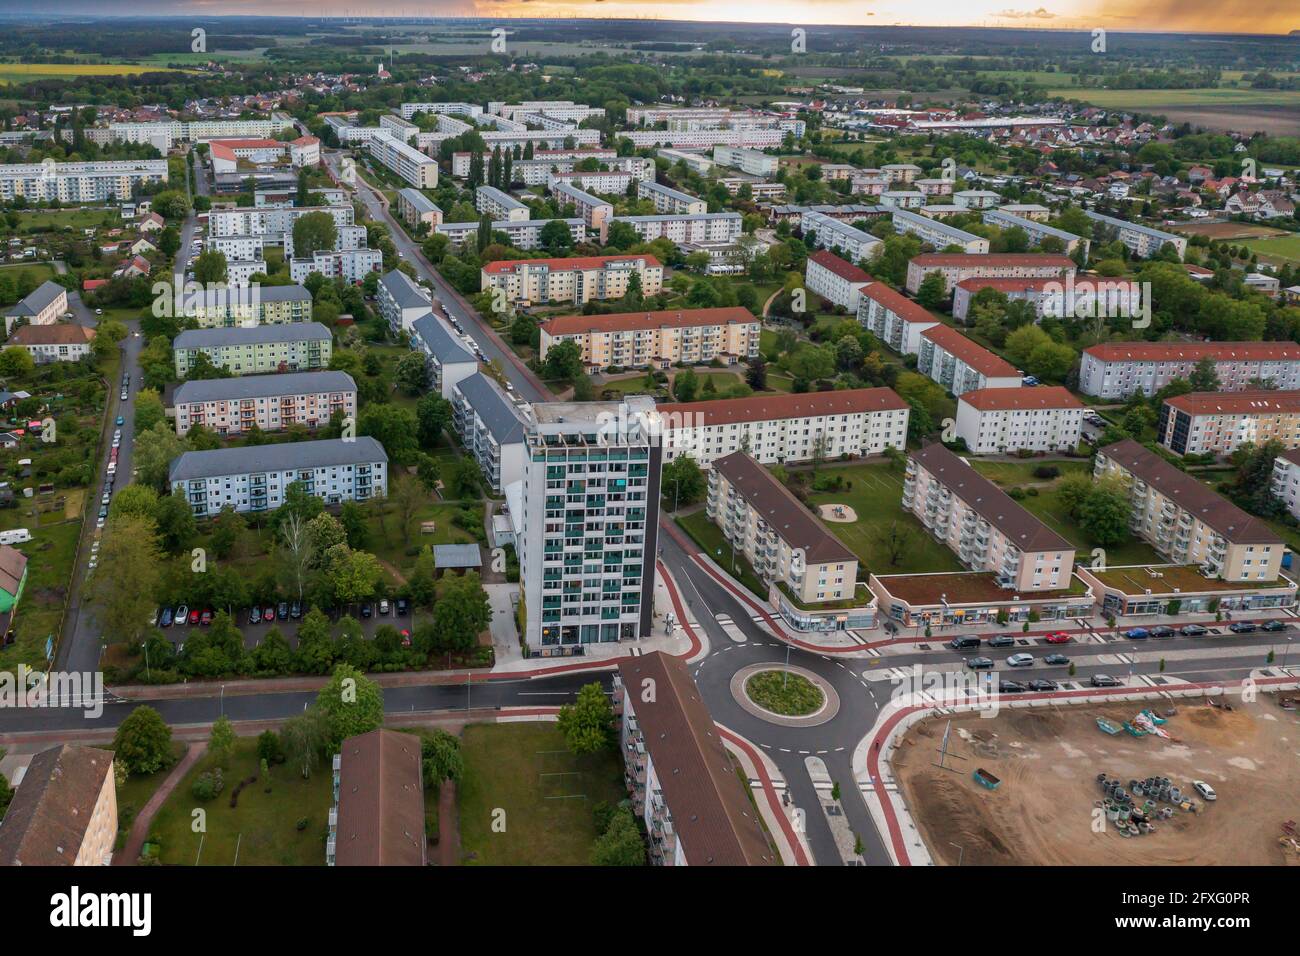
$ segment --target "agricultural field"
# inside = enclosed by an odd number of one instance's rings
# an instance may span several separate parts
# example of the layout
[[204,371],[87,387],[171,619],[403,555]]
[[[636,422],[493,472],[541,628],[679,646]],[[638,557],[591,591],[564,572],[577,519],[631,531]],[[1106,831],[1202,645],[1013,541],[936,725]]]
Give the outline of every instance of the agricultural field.
[[6,85],[26,83],[39,80],[62,79],[77,76],[130,76],[147,72],[170,71],[164,66],[133,64],[89,63],[0,63],[0,84]]
[[1243,244],[1262,259],[1277,260],[1287,260],[1293,262],[1300,262],[1300,234],[1292,234],[1276,238],[1246,240]]
[[1285,231],[1261,225],[1233,221],[1229,222],[1209,222],[1182,224],[1171,227],[1171,231],[1187,235],[1203,235],[1215,240],[1263,239],[1289,235]]

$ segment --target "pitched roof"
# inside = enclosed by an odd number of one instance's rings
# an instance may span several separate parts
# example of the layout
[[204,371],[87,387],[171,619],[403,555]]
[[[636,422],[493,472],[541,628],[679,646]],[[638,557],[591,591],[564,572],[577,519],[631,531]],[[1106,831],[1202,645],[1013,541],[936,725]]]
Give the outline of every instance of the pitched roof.
[[960,396],[959,400],[981,411],[1047,409],[1081,409],[1085,407],[1068,389],[1059,386],[988,388],[969,391]]
[[656,412],[662,417],[665,430],[735,423],[840,415],[857,413],[909,409],[909,405],[889,387],[848,389],[806,393],[785,393],[728,399],[719,399],[685,403],[666,403],[656,406]]
[[814,262],[838,276],[851,282],[858,282],[867,283],[872,281],[872,277],[862,269],[843,259],[828,250],[818,250],[808,256],[808,262]]
[[1009,539],[1012,544],[1024,551],[1074,551],[1076,547],[1017,503],[991,481],[978,473],[971,465],[940,443],[930,443],[909,456],[945,487]]
[[186,381],[177,386],[173,395],[173,405],[207,402],[332,392],[356,391],[356,383],[349,374],[339,371],[307,371],[234,377],[230,378]]
[[426,347],[428,351],[441,365],[461,363],[476,363],[477,359],[451,331],[444,321],[431,310],[412,322],[412,331]]
[[0,589],[12,596],[17,595],[27,568],[28,560],[27,556],[20,551],[8,545],[0,545]]
[[727,481],[771,527],[773,532],[791,547],[802,549],[808,564],[818,564],[830,562],[857,562],[856,556],[822,524],[818,518],[769,472],[745,452],[736,452],[714,460],[712,468]]
[[525,266],[531,269],[544,268],[553,271],[584,271],[604,268],[613,263],[623,262],[642,261],[646,268],[661,267],[661,263],[655,256],[647,254],[631,254],[625,255],[562,258],[528,259],[496,261],[485,264],[481,269],[489,275],[505,274],[515,271],[520,266]]
[[305,341],[329,341],[332,337],[330,331],[323,324],[315,322],[300,323],[262,324],[255,326],[242,326],[187,330],[180,333],[173,342],[173,349],[181,349]]
[[399,308],[429,308],[429,298],[412,278],[399,270],[394,269],[382,276],[379,281],[388,294],[392,297]]
[[956,330],[948,326],[938,324],[922,331],[921,335],[934,343],[975,370],[988,377],[1017,377],[1022,374],[1003,359],[979,345]]
[[1165,404],[1193,415],[1235,415],[1294,413],[1300,412],[1300,391],[1285,391],[1254,390],[1248,391],[1224,393],[1220,392],[1194,392],[1166,399]]
[[[654,768],[683,853],[690,866],[735,866],[776,865],[775,855],[763,833],[756,812],[738,778],[734,764],[684,662],[659,650],[639,656],[619,659],[619,671],[629,703],[641,728],[643,742]],[[639,690],[645,680],[653,680],[656,692],[650,701],[643,700]]]
[[1124,342],[1104,343],[1087,347],[1082,352],[1102,361],[1188,361],[1195,362],[1207,357],[1221,362],[1240,361],[1300,360],[1300,345],[1293,343],[1253,341],[1232,342]]
[[925,267],[965,266],[976,267],[984,265],[998,267],[1042,267],[1063,269],[1072,271],[1077,268],[1076,263],[1067,256],[1058,254],[1034,253],[1015,254],[937,253],[924,253],[911,258],[910,263]]
[[24,325],[14,329],[7,344],[16,345],[80,345],[91,341],[95,336],[95,329],[71,323],[58,323],[47,325]]
[[541,326],[550,336],[644,329],[679,328],[733,324],[755,324],[760,321],[747,309],[738,306],[695,309],[620,313],[601,315],[572,315],[556,317]]
[[64,287],[50,280],[46,280],[28,295],[5,311],[5,316],[33,316],[37,315],[66,292]]
[[339,789],[335,852],[335,863],[339,866],[421,866],[426,864],[424,806],[420,737],[412,734],[382,728],[343,740],[340,750]]
[[1177,468],[1132,439],[1126,439],[1099,449],[1098,454],[1111,460],[1219,533],[1229,542],[1237,544],[1283,544],[1282,539],[1263,521],[1250,515],[1215,492],[1207,485]]
[[171,462],[169,477],[171,482],[229,475],[301,470],[335,466],[365,464],[373,462],[387,463],[388,457],[382,445],[372,436],[359,436],[351,440],[329,439],[295,442],[282,442],[250,447],[236,447],[184,452]]
[[876,302],[897,316],[904,322],[938,324],[939,320],[922,306],[882,282],[873,282],[862,290],[862,295]]
[[0,826],[0,866],[66,866],[74,864],[113,762],[113,752],[72,744],[63,744],[34,755]]
[[526,423],[520,411],[495,382],[479,371],[456,383],[454,388],[460,391],[466,401],[473,409],[494,439],[501,445],[523,441]]

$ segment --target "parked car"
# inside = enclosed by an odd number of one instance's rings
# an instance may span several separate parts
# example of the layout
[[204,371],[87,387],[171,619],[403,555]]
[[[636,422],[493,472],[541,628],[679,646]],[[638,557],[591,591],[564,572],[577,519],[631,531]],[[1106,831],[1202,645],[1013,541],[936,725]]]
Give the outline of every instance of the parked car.
[[260,623],[261,619],[261,610],[260,606],[254,606],[250,608],[248,616],[248,624],[253,625]]
[[301,618],[301,603],[298,601],[293,601],[290,606],[290,618],[295,620]]
[[1026,387],[1035,387],[1040,384],[1039,380],[1034,376],[1025,376],[1022,380],[1022,385]]
[[1017,653],[1008,657],[1006,661],[1007,665],[1011,667],[1017,667],[1032,666],[1035,660],[1032,654],[1024,653]]
[[123,416],[118,416],[116,419],[115,424],[120,427],[125,425],[125,420]]
[[175,609],[174,616],[174,622],[176,626],[181,626],[187,623],[189,612],[187,605],[180,605]]
[[1058,631],[1047,634],[1044,639],[1047,644],[1063,644],[1068,643],[1072,640],[1071,635],[1066,632]]
[[1096,687],[1117,687],[1122,686],[1122,682],[1116,678],[1103,674],[1094,674],[1090,679],[1091,686]]
[[368,619],[372,617],[373,613],[373,606],[368,603],[362,605],[361,610],[361,614],[362,618]]
[[401,629],[401,644],[405,647],[410,647],[412,643],[410,633],[408,629]]
[[1202,780],[1194,780],[1192,786],[1204,800],[1208,802],[1217,800],[1217,795],[1213,788],[1206,782]]
[[1261,630],[1268,632],[1274,632],[1286,630],[1289,626],[1281,620],[1270,620],[1261,625]]
[[997,648],[1015,646],[1016,640],[1013,635],[994,635],[988,638],[987,643],[989,647]]
[[200,609],[196,608],[190,610],[188,618],[188,624],[191,626],[197,625],[201,617],[201,613]]
[[108,505],[111,500],[111,494],[107,492],[102,495],[101,501],[101,505]]
[[956,636],[948,642],[948,647],[955,650],[979,647],[981,643],[981,639],[977,636],[968,636]]
[[210,609],[205,609],[201,612],[200,621],[201,626],[208,626],[211,624],[213,617],[213,611]]
[[1183,626],[1179,629],[1179,633],[1184,636],[1202,636],[1208,633],[1208,628],[1197,624],[1191,624]]
[[1036,679],[1029,682],[1028,686],[1031,691],[1040,692],[1049,692],[1058,690],[1059,686],[1056,682],[1048,679]]
[[263,610],[263,621],[269,623],[275,621],[275,607],[272,605],[267,605]]
[[1252,633],[1259,629],[1258,624],[1251,622],[1235,622],[1229,626],[1229,630],[1234,633],[1242,634],[1247,633]]
[[171,627],[173,620],[173,613],[171,607],[163,607],[159,615],[159,627]]
[[994,660],[984,657],[973,657],[967,659],[965,663],[968,668],[975,669],[992,669],[994,666]]
[[282,621],[289,619],[289,604],[286,602],[280,602],[277,608],[277,618]]
[[1025,684],[1020,682],[1008,680],[1004,680],[999,682],[999,693],[1017,693],[1024,692],[1027,688]]
[[379,601],[378,612],[381,615],[385,615],[389,614],[391,609],[389,601],[386,598]]
[[1150,634],[1152,638],[1170,638],[1174,636],[1176,632],[1174,628],[1162,625],[1150,629]]
[[129,396],[128,394],[128,390],[125,388],[121,390],[120,397],[121,400],[124,401],[128,400]]
[[1150,633],[1146,628],[1133,628],[1123,632],[1125,637],[1131,640],[1135,640],[1146,639],[1150,637]]
[[1069,659],[1067,656],[1060,654],[1049,654],[1044,657],[1044,663],[1048,665],[1054,666],[1069,665]]
[[406,615],[409,611],[409,602],[404,598],[398,598],[395,603],[396,610],[396,614],[400,616]]

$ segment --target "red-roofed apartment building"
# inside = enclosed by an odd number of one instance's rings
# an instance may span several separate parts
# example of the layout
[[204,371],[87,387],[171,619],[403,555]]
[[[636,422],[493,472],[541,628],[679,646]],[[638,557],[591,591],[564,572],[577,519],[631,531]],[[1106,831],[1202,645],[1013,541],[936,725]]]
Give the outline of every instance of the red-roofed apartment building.
[[1001,388],[1019,388],[1023,383],[1023,375],[1007,362],[952,328],[939,324],[922,331],[917,370],[957,396],[976,389]]
[[1149,396],[1176,378],[1189,378],[1201,359],[1208,358],[1214,362],[1220,391],[1241,391],[1249,389],[1256,380],[1269,381],[1279,390],[1300,390],[1300,345],[1289,342],[1242,341],[1238,342],[1122,342],[1100,344],[1086,348],[1082,354],[1079,389],[1086,394],[1103,398],[1125,399],[1138,390]]
[[581,305],[593,299],[618,299],[626,294],[631,276],[639,275],[642,295],[653,296],[662,290],[663,266],[654,255],[645,254],[500,261],[486,263],[481,269],[481,287],[483,291],[502,289],[510,303],[572,302]]
[[237,171],[240,159],[254,164],[275,163],[282,159],[289,147],[287,143],[272,139],[261,138],[259,139],[215,139],[208,142],[214,173],[232,173]]
[[1137,316],[1141,314],[1142,285],[1134,280],[1111,279],[1080,279],[1070,283],[1058,277],[1048,278],[974,278],[962,280],[953,289],[952,315],[959,321],[969,324],[969,313],[972,300],[982,289],[991,288],[1001,293],[1010,301],[1027,301],[1033,306],[1037,317],[1048,315],[1056,317],[1084,317],[1099,313],[1104,316]]
[[1009,453],[1023,449],[1035,451],[1070,451],[1078,447],[1085,406],[1064,387],[1039,387],[985,388],[966,392],[959,397],[956,421],[956,435],[965,441],[968,449],[975,454]]
[[655,408],[662,430],[665,463],[689,453],[701,467],[708,467],[714,460],[744,449],[762,464],[810,460],[815,455],[823,459],[881,454],[888,445],[903,450],[906,443],[910,406],[890,388],[864,388],[793,394],[760,395],[744,398],[661,404]]
[[1243,443],[1250,442],[1260,445],[1276,439],[1287,449],[1300,447],[1300,391],[1259,390],[1228,393],[1212,392],[1194,392],[1168,399],[1162,404],[1157,429],[1159,443],[1180,455],[1212,453],[1221,456],[1229,455]]
[[873,281],[872,277],[861,269],[828,250],[818,250],[808,256],[806,262],[805,283],[807,291],[851,312],[856,313],[862,290]]
[[1039,253],[1007,254],[928,253],[916,256],[909,262],[906,283],[906,290],[915,295],[928,273],[937,271],[943,274],[946,289],[951,290],[961,281],[973,278],[1052,278],[1063,279],[1076,273],[1077,267],[1073,260],[1064,255]]
[[881,282],[873,282],[862,290],[857,312],[858,322],[895,351],[901,354],[920,354],[923,334],[927,330],[940,324],[937,318],[917,303]]
[[580,348],[585,366],[594,369],[613,366],[669,368],[678,361],[688,364],[706,363],[716,358],[728,365],[747,360],[759,354],[761,322],[741,306],[704,309],[560,316],[541,325],[539,361],[544,361],[550,348],[562,341],[574,341]]

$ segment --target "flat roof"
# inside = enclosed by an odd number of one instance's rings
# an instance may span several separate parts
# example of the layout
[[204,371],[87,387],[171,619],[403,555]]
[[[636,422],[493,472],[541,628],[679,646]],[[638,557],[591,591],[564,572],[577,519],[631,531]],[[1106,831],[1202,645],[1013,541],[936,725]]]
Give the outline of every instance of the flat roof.
[[990,572],[951,572],[892,575],[874,575],[875,579],[893,596],[911,605],[939,605],[945,598],[949,605],[977,605],[993,603],[1005,604],[1009,602],[1009,594],[1015,596],[1019,603],[1048,601],[1087,594],[1088,587],[1076,577],[1071,576],[1071,587],[1048,591],[1017,591],[999,586],[996,575]]
[[439,544],[433,546],[435,567],[441,569],[468,568],[478,568],[482,566],[482,558],[478,544]]
[[1230,581],[1203,576],[1196,565],[1158,565],[1154,566],[1110,567],[1103,571],[1088,568],[1088,573],[1102,583],[1131,596],[1144,596],[1149,588],[1152,595],[1190,594],[1284,588],[1291,589],[1296,587],[1295,583],[1284,577],[1272,582]]

